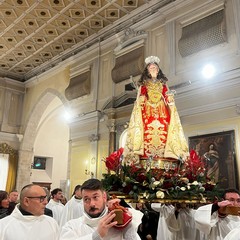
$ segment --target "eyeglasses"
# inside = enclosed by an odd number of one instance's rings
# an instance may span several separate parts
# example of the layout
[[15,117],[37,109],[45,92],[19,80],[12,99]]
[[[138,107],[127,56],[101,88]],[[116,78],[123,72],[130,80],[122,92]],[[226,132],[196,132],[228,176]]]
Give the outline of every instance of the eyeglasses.
[[35,197],[31,196],[26,198],[35,199],[39,199],[41,203],[42,202],[43,202],[46,198],[47,200],[47,195],[43,196],[37,196]]

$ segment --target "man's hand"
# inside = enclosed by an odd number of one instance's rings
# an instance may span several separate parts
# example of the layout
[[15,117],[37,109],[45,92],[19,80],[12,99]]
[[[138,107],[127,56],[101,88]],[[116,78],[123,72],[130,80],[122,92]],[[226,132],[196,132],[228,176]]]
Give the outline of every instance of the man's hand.
[[228,206],[232,206],[233,205],[232,202],[229,201],[229,200],[225,200],[217,203],[219,207],[218,213],[219,212],[221,214],[226,214],[226,207]]
[[113,206],[117,204],[119,205],[120,201],[120,199],[115,198],[110,200],[107,202],[108,209],[110,209],[115,208]]
[[106,236],[110,228],[116,225],[117,225],[117,221],[112,222],[112,221],[116,215],[114,212],[115,211],[112,211],[109,213],[100,220],[98,226],[97,231],[100,236],[101,238],[102,236],[102,238]]
[[228,200],[224,200],[220,202],[218,202],[218,205],[220,208],[233,205],[233,203]]

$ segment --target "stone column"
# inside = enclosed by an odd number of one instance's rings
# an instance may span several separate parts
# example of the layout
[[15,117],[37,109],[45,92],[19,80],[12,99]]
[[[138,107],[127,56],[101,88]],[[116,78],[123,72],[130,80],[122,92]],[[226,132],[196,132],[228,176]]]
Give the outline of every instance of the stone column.
[[68,143],[69,144],[68,151],[68,157],[67,172],[67,179],[70,179],[70,172],[71,160],[72,146],[72,140],[69,140]]
[[22,188],[24,186],[31,183],[30,181],[31,171],[31,166],[33,155],[33,151],[23,150],[19,150],[18,168],[17,175],[16,187],[19,192]]
[[110,119],[108,123],[109,133],[109,154],[115,151],[116,149],[116,120],[114,119]]
[[238,49],[238,55],[240,52],[240,12],[239,14],[240,8],[240,4],[239,0],[232,0],[233,12],[235,14],[233,14],[235,26],[237,39]]

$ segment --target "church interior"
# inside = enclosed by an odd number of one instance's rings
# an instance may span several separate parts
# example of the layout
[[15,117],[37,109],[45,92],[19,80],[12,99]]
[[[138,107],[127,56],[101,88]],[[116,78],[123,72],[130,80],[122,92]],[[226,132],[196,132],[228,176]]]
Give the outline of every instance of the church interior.
[[20,190],[25,184],[36,183],[51,189],[60,187],[68,198],[76,185],[92,177],[102,179],[107,170],[104,160],[111,153],[124,146],[125,138],[131,114],[137,95],[136,84],[144,68],[144,59],[149,56],[157,56],[161,59],[159,65],[168,79],[168,87],[175,92],[175,102],[189,149],[194,149],[203,155],[207,152],[210,142],[219,142],[219,176],[226,178],[226,187],[239,188],[240,158],[240,0],[88,0],[68,1],[64,0],[20,1],[5,0],[0,2],[0,165],[1,189],[8,191],[15,189]]

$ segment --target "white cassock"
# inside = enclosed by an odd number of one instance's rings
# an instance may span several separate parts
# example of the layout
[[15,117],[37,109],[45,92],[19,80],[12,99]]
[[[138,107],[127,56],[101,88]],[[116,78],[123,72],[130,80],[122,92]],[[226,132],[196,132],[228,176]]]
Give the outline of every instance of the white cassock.
[[235,228],[228,233],[224,239],[225,240],[240,240],[240,226],[236,228]]
[[53,217],[57,222],[60,225],[61,216],[64,206],[61,202],[57,202],[52,199],[51,199],[47,205],[45,206],[50,209],[51,209],[53,213]]
[[92,218],[88,216],[84,211],[83,216],[79,217],[81,218],[71,220],[66,223],[62,228],[60,236],[60,240],[88,240],[92,239],[113,240],[120,240],[124,239],[129,240],[139,240],[140,238],[136,232],[134,228],[131,223],[125,228],[122,230],[117,229],[113,227],[109,229],[107,236],[103,238],[99,238],[95,237],[98,236],[96,231],[97,229],[98,224],[102,217],[103,217],[108,213],[108,209],[106,207],[103,213],[100,217],[96,218]]
[[19,203],[13,211],[12,214],[0,220],[0,240],[35,240],[33,239],[40,240],[59,240],[59,228],[57,222],[51,217],[44,215],[39,216],[27,215],[23,215],[19,210]]
[[175,208],[171,210],[171,211],[166,219],[166,222],[169,229],[173,234],[172,237],[173,240],[203,240],[208,238],[201,232],[197,229],[196,228],[195,224],[194,217],[196,210],[189,208],[181,208],[176,219]]
[[63,209],[60,222],[60,226],[62,226],[68,221],[72,219],[75,219],[81,217],[83,214],[83,201],[82,199],[78,199],[73,196],[66,204]]
[[172,205],[168,205],[157,203],[152,203],[151,206],[152,209],[160,213],[159,217],[157,235],[157,240],[170,240],[174,239],[173,237],[173,233],[169,230],[166,222],[166,218],[168,217],[170,212],[176,208]]
[[138,227],[142,222],[142,218],[144,214],[139,210],[137,210],[131,207],[132,208],[128,208],[128,210],[132,215],[132,224],[136,232],[137,232],[138,228]]
[[239,226],[240,226],[240,217],[231,215],[229,215],[224,218],[220,218],[218,217],[218,213],[217,211],[215,212],[211,215],[212,204],[207,204],[209,205],[202,206],[197,209],[194,217],[195,219],[196,228],[205,233],[208,237],[208,239],[213,240],[223,240],[226,235],[233,229]]

